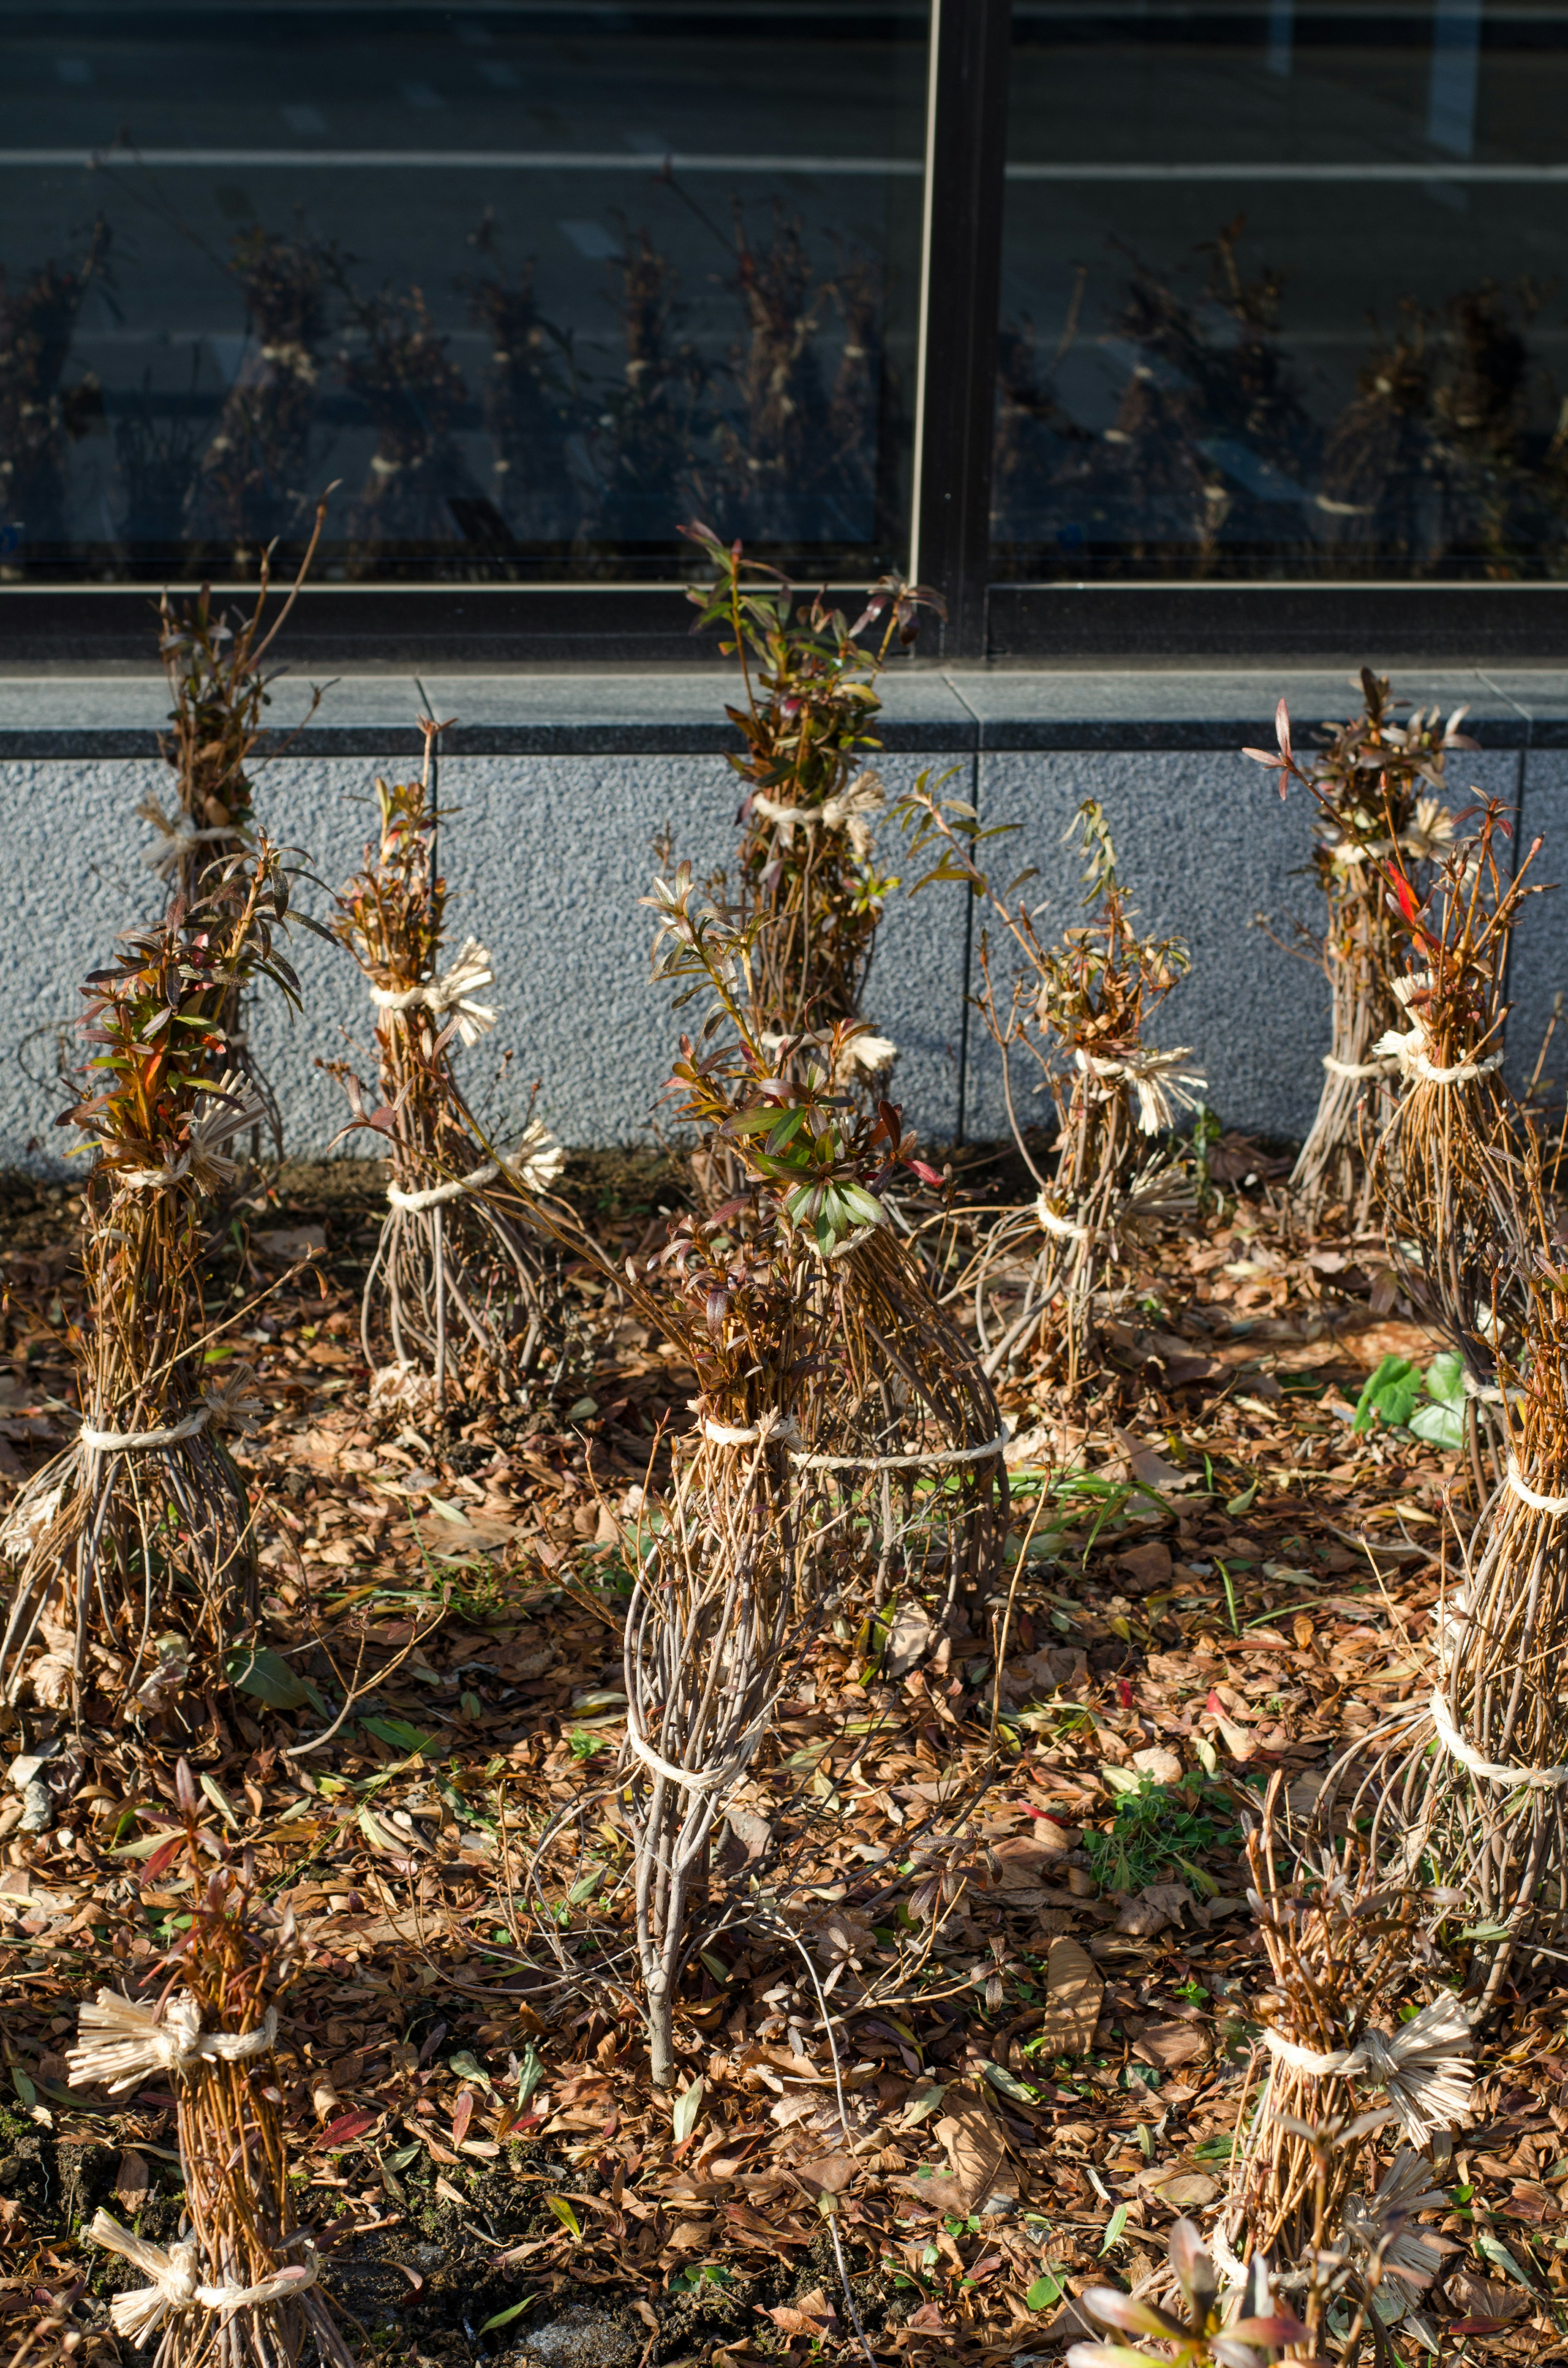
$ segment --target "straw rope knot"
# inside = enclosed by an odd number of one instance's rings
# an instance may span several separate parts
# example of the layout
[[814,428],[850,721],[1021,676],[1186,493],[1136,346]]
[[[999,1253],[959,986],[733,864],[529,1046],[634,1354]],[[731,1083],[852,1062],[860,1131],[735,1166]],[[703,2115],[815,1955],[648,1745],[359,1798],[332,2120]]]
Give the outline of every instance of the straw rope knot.
[[792,1416],[776,1409],[765,1411],[750,1426],[733,1426],[721,1423],[704,1414],[701,1418],[701,1434],[710,1443],[725,1446],[762,1445],[770,1443],[790,1447],[800,1446],[801,1436]]
[[112,2096],[132,2088],[151,2073],[164,2072],[184,2077],[202,2061],[239,2061],[271,2051],[278,2031],[277,2009],[269,2006],[259,2027],[246,2034],[202,2031],[199,2006],[187,1991],[169,1999],[162,2016],[116,1991],[101,1987],[96,1999],[80,2007],[78,2044],[65,2058],[73,2085],[104,2085]]
[[301,2263],[285,2266],[251,2286],[202,2284],[198,2271],[198,2247],[194,2239],[183,2239],[165,2248],[132,2233],[100,2207],[87,2231],[90,2241],[131,2262],[149,2278],[148,2285],[111,2298],[110,2314],[115,2331],[140,2345],[167,2318],[194,2307],[226,2312],[244,2307],[257,2307],[306,2292],[318,2282],[320,2264],[313,2248],[305,2245]]
[[205,846],[244,841],[243,835],[233,824],[214,827],[191,827],[183,816],[169,817],[154,798],[147,797],[136,807],[138,817],[151,823],[158,834],[156,841],[143,851],[143,862],[162,878],[169,880],[183,861]]
[[1568,1497],[1542,1495],[1535,1491],[1522,1477],[1514,1458],[1510,1454],[1506,1463],[1506,1481],[1511,1490],[1522,1502],[1535,1509],[1555,1516],[1568,1513]]
[[1279,2062],[1312,2078],[1359,2078],[1384,2090],[1412,2145],[1420,2148],[1437,2130],[1452,2128],[1467,2120],[1474,2079],[1472,2034],[1468,2015],[1458,1998],[1444,1997],[1432,2001],[1392,2036],[1368,2028],[1350,2047],[1324,2052],[1312,2050],[1266,2026],[1261,2035],[1271,2055]]
[[1408,1030],[1390,1030],[1378,1039],[1372,1049],[1374,1055],[1397,1063],[1404,1080],[1446,1087],[1471,1082],[1501,1067],[1504,1056],[1501,1050],[1481,1058],[1463,1060],[1451,1065],[1440,1065],[1432,1062],[1429,1030],[1422,1014],[1408,1009],[1414,996],[1430,987],[1430,973],[1419,973],[1393,982],[1393,993],[1412,1021]]
[[1093,1053],[1079,1046],[1073,1056],[1080,1071],[1104,1083],[1123,1080],[1132,1086],[1138,1098],[1138,1130],[1151,1136],[1176,1124],[1176,1104],[1189,1109],[1195,1107],[1193,1096],[1187,1088],[1200,1088],[1208,1082],[1201,1074],[1179,1072],[1176,1064],[1191,1056],[1191,1046],[1163,1051],[1140,1046],[1124,1057],[1113,1058]]
[[378,1008],[397,1013],[423,1008],[437,1018],[456,1011],[460,1039],[466,1047],[473,1044],[494,1027],[498,1015],[495,1008],[474,999],[479,990],[495,984],[492,955],[479,941],[470,936],[449,970],[435,980],[401,990],[370,985],[370,998]]
[[1094,1228],[1072,1221],[1059,1212],[1051,1205],[1043,1190],[1037,1197],[1034,1211],[1037,1220],[1044,1230],[1059,1238],[1088,1243],[1094,1239]]
[[531,1194],[545,1190],[557,1179],[565,1163],[565,1151],[541,1122],[532,1120],[513,1152],[481,1165],[461,1177],[410,1192],[392,1183],[386,1188],[390,1206],[407,1212],[418,1212],[452,1201],[480,1190],[501,1178]]
[[1551,1791],[1568,1784],[1568,1765],[1541,1768],[1514,1765],[1488,1760],[1463,1737],[1452,1715],[1450,1707],[1441,1690],[1434,1688],[1428,1707],[1439,1740],[1449,1754],[1474,1774],[1512,1786]]
[[152,1450],[179,1443],[202,1430],[213,1417],[214,1406],[205,1402],[176,1423],[142,1431],[103,1431],[84,1421],[77,1433],[78,1441],[92,1452],[103,1453],[139,1450]]

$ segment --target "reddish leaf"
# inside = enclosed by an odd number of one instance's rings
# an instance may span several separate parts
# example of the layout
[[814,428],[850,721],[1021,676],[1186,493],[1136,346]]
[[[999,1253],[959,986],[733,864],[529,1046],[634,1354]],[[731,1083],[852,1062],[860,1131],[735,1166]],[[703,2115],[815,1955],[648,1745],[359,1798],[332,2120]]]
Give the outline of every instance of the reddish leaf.
[[316,2144],[324,2147],[345,2146],[362,2136],[372,2125],[377,2118],[375,2112],[358,2109],[349,2112],[332,2123],[320,2135]]
[[452,2141],[455,2146],[460,2147],[471,2123],[474,2106],[474,2092],[470,2089],[464,2088],[460,2094],[454,2110],[452,2123]]
[[184,1833],[176,1833],[148,1858],[143,1863],[141,1880],[143,1886],[165,1873],[181,1851],[185,1841]]

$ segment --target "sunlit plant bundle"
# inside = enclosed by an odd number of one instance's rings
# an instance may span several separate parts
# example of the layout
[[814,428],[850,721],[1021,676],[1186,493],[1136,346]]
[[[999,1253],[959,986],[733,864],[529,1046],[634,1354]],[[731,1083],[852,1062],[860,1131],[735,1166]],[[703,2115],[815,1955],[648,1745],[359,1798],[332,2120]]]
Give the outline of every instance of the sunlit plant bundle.
[[[171,700],[169,730],[160,743],[173,777],[174,813],[150,793],[136,809],[156,834],[145,860],[189,914],[217,894],[244,896],[244,863],[256,849],[256,837],[251,763],[266,733],[271,682],[265,665],[303,586],[324,525],[325,498],[317,507],[313,529],[290,590],[268,625],[264,615],[270,592],[270,550],[260,554],[258,595],[248,616],[215,609],[210,586],[204,586],[196,601],[176,604],[165,591],[159,606],[159,652]],[[251,1081],[279,1156],[282,1121],[251,1050],[235,983],[222,1014],[224,1058]]]
[[[1278,1770],[1246,1848],[1251,1903],[1272,1975],[1272,1988],[1252,2002],[1262,2021],[1263,2079],[1256,2107],[1244,2099],[1227,2203],[1216,2239],[1217,2258],[1231,2263],[1241,2249],[1266,2258],[1322,2352],[1329,2304],[1344,2294],[1365,2309],[1378,2279],[1391,2273],[1416,2291],[1436,2276],[1447,2244],[1404,2226],[1415,2210],[1447,2208],[1422,2157],[1435,2137],[1467,2122],[1474,2073],[1471,2015],[1446,1987],[1418,2008],[1408,1998],[1431,1954],[1429,1918],[1414,1886],[1389,1876],[1357,1836],[1312,1860],[1298,1855],[1294,1875],[1282,1881],[1281,1775]],[[1396,2126],[1404,2143],[1391,2165],[1381,2166],[1379,2153]]]
[[628,1549],[636,1577],[624,1631],[628,1736],[619,1781],[631,1833],[638,1956],[656,2083],[673,2078],[672,2024],[680,1976],[700,1941],[714,1833],[768,1735],[774,1708],[803,1645],[834,1609],[898,1582],[941,1592],[947,1607],[974,1611],[997,1572],[1007,1512],[1002,1426],[990,1389],[937,1308],[888,1218],[882,1195],[915,1147],[892,1104],[867,1116],[832,1084],[835,1064],[857,1023],[840,1022],[822,1059],[787,1076],[765,1045],[753,992],[756,939],[773,922],[726,915],[699,895],[685,866],[649,898],[660,920],[656,972],[710,1004],[700,1039],[684,1038],[673,1081],[679,1115],[735,1164],[743,1182],[723,1205],[686,1217],[659,1254],[621,1270],[628,1299],[696,1373],[695,1429],[671,1440],[671,1481],[642,1498]]
[[226,1029],[236,994],[265,976],[297,1008],[299,985],[277,942],[289,913],[288,882],[277,852],[264,837],[254,857],[222,862],[208,895],[190,907],[177,895],[159,926],[126,932],[121,958],[88,977],[83,1032],[97,1088],[61,1117],[92,1145],[81,1242],[86,1317],[72,1337],[82,1423],[74,1440],[21,1489],[0,1530],[0,1546],[21,1565],[0,1648],[0,1686],[12,1700],[27,1677],[40,1701],[80,1711],[84,1688],[96,1679],[119,1719],[162,1711],[200,1663],[208,1679],[255,1611],[256,1559],[246,1487],[222,1438],[260,1410],[247,1370],[221,1359],[203,1310],[201,1270],[215,1197],[231,1189],[239,1165],[234,1147],[262,1115],[254,1087],[227,1059]]
[[1399,905],[1415,969],[1392,980],[1401,1019],[1372,1048],[1395,1064],[1401,1088],[1397,1104],[1371,1155],[1370,1179],[1391,1262],[1410,1302],[1462,1360],[1470,1452],[1480,1500],[1486,1493],[1478,1445],[1483,1435],[1494,1452],[1500,1442],[1499,1355],[1518,1363],[1532,1245],[1545,1236],[1540,1153],[1535,1130],[1502,1078],[1507,947],[1524,900],[1539,891],[1528,876],[1539,839],[1511,874],[1504,869],[1499,847],[1509,827],[1497,803],[1479,808],[1476,832],[1443,861],[1424,901],[1402,869],[1390,865],[1386,891]]
[[[1082,838],[1087,917],[1049,942],[1018,890],[1035,875],[1028,869],[1000,888],[975,860],[980,844],[1012,825],[983,830],[965,802],[941,799],[924,775],[899,810],[914,861],[937,859],[909,892],[913,896],[936,881],[960,881],[996,915],[1013,969],[1005,980],[987,937],[982,939],[979,1008],[1001,1053],[1003,1085],[1014,1140],[1040,1190],[1033,1205],[1006,1218],[986,1239],[971,1270],[977,1328],[988,1375],[1021,1360],[1040,1340],[1055,1343],[1070,1389],[1084,1377],[1097,1295],[1111,1290],[1116,1269],[1151,1221],[1192,1201],[1165,1141],[1205,1082],[1182,1065],[1191,1048],[1159,1049],[1145,1041],[1153,1018],[1190,964],[1183,941],[1142,937],[1118,872],[1116,850],[1103,810],[1094,800],[1083,803],[1068,834]],[[1048,1174],[1035,1157],[1013,1067],[1015,1054],[1036,1072],[1029,1095],[1046,1097],[1055,1120],[1054,1156]],[[1006,1283],[1024,1303],[1000,1318],[989,1312],[993,1294]]]
[[153,1872],[184,1857],[192,1884],[190,1925],[161,1964],[165,1985],[147,2005],[106,1989],[80,2009],[78,2042],[68,2059],[73,2083],[120,2094],[153,2081],[173,2088],[186,2217],[181,2236],[166,2248],[133,2233],[101,2208],[85,2231],[92,2243],[124,2260],[140,2278],[115,2293],[109,2308],[116,2333],[142,2348],[156,2340],[155,2368],[292,2368],[307,2350],[334,2368],[352,2368],[353,2361],[319,2283],[320,2260],[307,2233],[296,2226],[275,2061],[278,1997],[293,1968],[293,1920],[265,1905],[248,1853],[236,1868],[215,1835],[199,1827],[200,1806],[188,1761],[178,1761],[176,1792],[185,1827],[149,1864]]
[[1418,1872],[1449,1905],[1443,1937],[1486,2012],[1512,1968],[1568,1946],[1568,1710],[1562,1676],[1568,1652],[1568,1275],[1542,1236],[1528,1258],[1525,1341],[1518,1367],[1503,1360],[1501,1478],[1463,1552],[1462,1577],[1437,1607],[1431,1681],[1333,1769],[1318,1806],[1320,1824],[1353,1818],[1383,1866]]
[[453,1403],[490,1390],[525,1403],[548,1350],[559,1348],[562,1321],[552,1254],[516,1205],[546,1191],[565,1158],[540,1121],[531,1119],[506,1156],[490,1150],[453,1073],[453,1048],[476,1044],[494,1025],[495,1008],[483,998],[495,983],[490,954],[471,937],[444,968],[447,886],[436,865],[438,825],[431,728],[420,782],[375,785],[381,827],[360,870],[339,893],[333,928],[364,972],[375,1008],[380,1101],[368,1110],[359,1080],[340,1068],[355,1110],[350,1125],[370,1127],[390,1162],[389,1206],[364,1288],[361,1338],[372,1372],[371,1411],[440,1418]]
[[1367,1225],[1370,1206],[1366,1146],[1392,1115],[1399,1070],[1378,1042],[1402,1019],[1394,987],[1411,936],[1401,904],[1390,896],[1386,868],[1392,862],[1418,882],[1453,849],[1457,819],[1445,804],[1447,753],[1479,746],[1458,729],[1466,711],[1415,710],[1400,723],[1404,703],[1391,699],[1389,680],[1361,669],[1365,711],[1348,723],[1326,726],[1324,747],[1303,761],[1294,751],[1286,702],[1276,712],[1278,752],[1248,748],[1242,753],[1278,772],[1282,799],[1293,780],[1308,790],[1318,808],[1312,863],[1328,909],[1319,949],[1331,992],[1331,1048],[1323,1057],[1324,1078],[1316,1114],[1290,1180],[1308,1218],[1337,1203],[1358,1228]]
[[[898,883],[879,872],[873,834],[886,800],[881,780],[865,758],[881,746],[871,729],[880,709],[875,685],[892,651],[914,644],[922,607],[942,609],[937,595],[889,575],[871,586],[853,622],[819,595],[802,607],[794,586],[776,569],[744,558],[740,541],[725,546],[700,522],[682,529],[715,568],[717,580],[687,593],[699,613],[694,631],[718,625],[726,636],[719,646],[740,662],[745,704],[725,710],[746,746],[728,761],[745,786],[739,814],[743,835],[736,860],[738,911],[772,924],[754,942],[755,997],[765,1032],[775,1037],[826,1039],[837,1022],[862,1019],[861,1003],[886,894]],[[892,1064],[896,1048],[867,1028],[845,1040],[843,1084],[875,1075]],[[863,646],[859,636],[880,622],[880,635]]]

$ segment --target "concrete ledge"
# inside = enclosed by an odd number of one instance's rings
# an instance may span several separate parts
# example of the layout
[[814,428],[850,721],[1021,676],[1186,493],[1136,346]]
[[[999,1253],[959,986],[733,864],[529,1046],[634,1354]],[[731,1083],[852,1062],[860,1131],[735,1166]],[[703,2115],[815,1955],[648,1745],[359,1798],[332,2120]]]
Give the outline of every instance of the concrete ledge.
[[[367,674],[332,679],[309,723],[312,686],[302,675],[284,674],[272,689],[273,753],[297,757],[417,756],[423,746],[415,718],[426,713],[454,720],[442,746],[449,756],[719,755],[744,745],[724,712],[743,696],[734,667],[663,672]],[[1354,675],[1321,669],[1089,668],[939,668],[898,662],[884,676],[878,735],[890,751],[958,755],[983,750],[1233,751],[1247,740],[1272,743],[1274,708],[1283,695],[1307,746],[1311,726],[1354,712],[1360,692]],[[161,676],[62,676],[0,675],[0,759],[156,757],[169,702]],[[1469,706],[1471,729],[1490,748],[1568,747],[1568,671],[1436,668],[1398,671],[1395,690],[1420,705]]]
[[[373,774],[411,772],[421,752],[420,714],[457,719],[443,745],[443,797],[454,812],[441,851],[453,888],[452,927],[494,949],[502,1025],[464,1060],[465,1085],[500,1130],[519,1117],[537,1078],[540,1112],[565,1141],[587,1146],[644,1141],[683,1020],[648,980],[647,887],[665,836],[702,878],[733,857],[737,784],[724,755],[740,745],[723,712],[740,695],[733,667],[678,671],[391,672],[335,680],[307,726],[311,685],[291,673],[275,683],[257,808],[275,839],[305,851],[298,903],[319,918],[361,852]],[[885,680],[881,771],[894,794],[923,768],[947,774],[990,824],[1015,824],[1008,870],[1031,865],[1052,927],[1076,917],[1080,866],[1062,838],[1084,798],[1104,803],[1143,926],[1189,940],[1194,966],[1161,1014],[1160,1041],[1189,1046],[1224,1121],[1282,1135],[1303,1133],[1318,1095],[1327,996],[1322,975],[1280,949],[1321,917],[1309,869],[1311,801],[1277,799],[1271,778],[1239,757],[1244,743],[1272,745],[1274,703],[1284,694],[1303,747],[1321,721],[1356,712],[1360,685],[1348,669],[1240,667],[949,668],[898,664]],[[57,1166],[57,1049],[68,1046],[83,976],[109,952],[118,930],[160,909],[136,803],[169,791],[157,742],[169,702],[161,675],[0,676],[0,818],[11,883],[0,905],[0,960],[10,988],[0,1012],[0,1165]],[[999,1135],[1006,1122],[994,1051],[971,1008],[982,928],[961,892],[943,885],[913,901],[892,895],[866,1000],[868,1017],[902,1047],[892,1090],[926,1137]],[[1442,666],[1395,671],[1396,692],[1424,705],[1465,706],[1481,752],[1450,768],[1456,807],[1474,787],[1516,807],[1521,845],[1545,829],[1544,878],[1563,875],[1556,834],[1568,821],[1568,671]],[[255,1038],[283,1106],[290,1151],[319,1157],[337,1137],[346,1106],[324,1063],[369,1060],[370,1013],[357,973],[343,953],[301,932],[291,950],[306,988],[306,1013],[293,1024],[276,997],[257,1000]],[[1529,903],[1513,953],[1510,1069],[1528,1076],[1568,966],[1557,898]],[[897,873],[900,849],[886,828],[881,860]]]

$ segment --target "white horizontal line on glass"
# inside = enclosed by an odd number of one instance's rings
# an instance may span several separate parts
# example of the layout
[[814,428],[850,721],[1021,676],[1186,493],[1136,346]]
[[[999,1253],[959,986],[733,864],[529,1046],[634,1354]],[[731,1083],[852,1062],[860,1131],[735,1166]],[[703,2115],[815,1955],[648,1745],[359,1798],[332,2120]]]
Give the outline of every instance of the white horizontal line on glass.
[[685,172],[765,172],[867,176],[920,176],[924,167],[918,159],[745,154],[587,152],[449,151],[396,149],[222,148],[131,149],[0,148],[0,167],[245,166],[261,168],[503,169],[656,173],[665,165]]
[[1436,181],[1477,184],[1568,184],[1568,163],[1528,165],[1438,162],[1358,162],[1298,163],[1269,160],[1254,162],[1011,163],[1005,168],[1009,180],[1175,183],[1224,181],[1322,183],[1326,182],[1419,184]]

